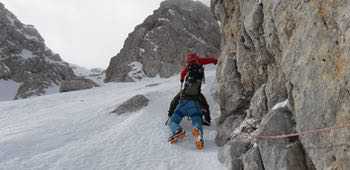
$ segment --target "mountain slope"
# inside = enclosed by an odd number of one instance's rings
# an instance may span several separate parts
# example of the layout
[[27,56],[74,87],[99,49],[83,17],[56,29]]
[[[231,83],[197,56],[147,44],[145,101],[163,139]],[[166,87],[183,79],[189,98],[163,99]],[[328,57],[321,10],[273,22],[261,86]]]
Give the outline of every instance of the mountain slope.
[[[111,83],[99,88],[74,92],[50,95],[29,99],[5,102],[0,102],[0,167],[7,169],[224,169],[217,159],[217,148],[214,142],[215,132],[212,128],[205,128],[206,146],[204,151],[198,151],[194,148],[192,137],[187,137],[185,141],[176,145],[171,145],[166,142],[170,131],[164,125],[167,115],[167,110],[171,99],[179,89],[178,76],[167,79],[154,79],[133,83]],[[151,99],[149,105],[141,111],[118,116],[110,113],[115,107],[137,94],[142,94]],[[211,95],[214,91],[215,73],[213,69],[207,73],[207,83],[203,86],[204,92],[213,110],[215,105]],[[184,120],[183,124],[189,133],[190,122]]]
[[[69,80],[75,78],[75,76],[72,70],[67,63],[63,61],[59,55],[52,52],[45,44],[44,40],[35,28],[31,25],[26,25],[19,21],[15,15],[5,8],[5,7],[0,1],[0,82],[1,91],[11,91],[11,96],[0,96],[0,101],[37,96],[54,92],[59,92],[57,87],[62,80]],[[1,84],[11,84],[11,86],[6,88],[5,86]]]
[[152,15],[148,16],[140,25],[136,26],[135,30],[131,32],[125,42],[123,47],[119,53],[111,59],[110,63],[106,71],[106,82],[117,81],[136,81],[132,73],[135,63],[141,68],[139,74],[145,75],[149,77],[154,77],[159,75],[161,77],[169,77],[178,72],[183,63],[185,54],[187,49],[191,48],[202,55],[214,55],[219,52],[220,44],[220,36],[219,27],[217,22],[212,15],[209,8],[200,2],[189,0],[166,0],[161,3],[159,8],[154,11]]

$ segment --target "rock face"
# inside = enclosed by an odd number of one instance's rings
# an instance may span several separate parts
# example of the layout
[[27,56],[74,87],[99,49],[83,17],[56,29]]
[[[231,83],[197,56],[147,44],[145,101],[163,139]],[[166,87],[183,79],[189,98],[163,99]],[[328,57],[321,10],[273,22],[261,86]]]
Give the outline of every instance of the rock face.
[[[262,169],[348,169],[350,165],[350,128],[345,128],[310,134],[297,138],[289,138],[269,140],[265,139],[256,139],[256,135],[267,133],[271,135],[306,131],[316,129],[349,125],[350,121],[350,65],[350,13],[350,2],[341,0],[328,1],[300,0],[287,1],[277,0],[258,0],[211,0],[211,9],[217,20],[221,22],[222,38],[221,53],[217,74],[219,85],[218,93],[221,113],[218,123],[219,133],[216,140],[227,149],[238,140],[250,141],[252,148],[245,149],[248,151],[227,155],[226,157],[237,164],[229,167],[239,166],[243,169],[252,169],[248,165],[251,160],[261,159]],[[272,110],[276,104],[288,100],[288,105],[281,109]],[[247,120],[255,120],[253,125],[246,124]],[[254,169],[261,169],[259,163]],[[236,120],[242,122],[237,126]],[[250,159],[245,156],[249,154]]]
[[0,79],[8,80],[9,79],[13,80],[20,84],[21,84],[17,91],[15,98],[24,98],[32,96],[42,95],[46,93],[48,87],[58,85],[63,80],[68,80],[74,78],[75,76],[72,70],[67,63],[63,62],[58,54],[54,54],[51,50],[46,47],[43,39],[38,32],[33,26],[23,24],[9,11],[0,2]]
[[61,82],[59,91],[62,92],[66,92],[79,90],[88,89],[95,87],[96,87],[100,86],[92,80],[83,78],[78,78],[80,79],[68,80],[64,80]]
[[106,72],[106,82],[115,81],[135,81],[145,76],[152,77],[158,75],[161,77],[168,77],[179,71],[184,60],[185,51],[190,48],[202,55],[214,55],[218,53],[220,45],[220,34],[217,22],[212,15],[209,8],[200,2],[195,2],[191,0],[167,0],[162,2],[159,9],[155,10],[153,14],[145,19],[143,23],[137,26],[133,32],[129,34],[122,49],[116,56],[111,59],[110,64]]
[[124,113],[131,112],[135,112],[141,110],[142,108],[147,106],[149,102],[149,99],[146,97],[142,95],[136,95],[128,100],[122,104],[117,108],[113,111],[110,113],[115,113],[119,115],[123,114]]

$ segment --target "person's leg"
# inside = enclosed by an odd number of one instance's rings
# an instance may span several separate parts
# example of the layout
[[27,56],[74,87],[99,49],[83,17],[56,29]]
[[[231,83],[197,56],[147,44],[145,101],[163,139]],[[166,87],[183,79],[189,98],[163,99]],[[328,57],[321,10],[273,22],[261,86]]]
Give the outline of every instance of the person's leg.
[[170,118],[170,122],[169,126],[172,133],[174,135],[177,131],[182,129],[180,125],[181,121],[183,117],[182,113],[181,113],[180,109],[176,109],[173,115],[172,114]]
[[192,121],[192,127],[195,128],[196,128],[200,131],[202,139],[203,139],[203,131],[202,124],[202,120],[201,116],[197,115],[195,116],[193,116],[191,117]]
[[193,137],[194,137],[196,148],[200,150],[204,148],[203,132],[202,125],[202,114],[200,110],[200,106],[199,106],[198,102],[192,101],[187,104],[186,106],[186,110],[191,118],[192,120],[192,128],[193,126],[192,133]]
[[202,114],[199,103],[194,101],[191,101],[183,108],[186,109],[187,114],[191,117],[192,121],[192,127],[194,128],[198,128],[202,133]]
[[174,144],[178,141],[176,140],[183,139],[185,136],[185,132],[180,125],[180,123],[182,119],[184,116],[183,112],[181,110],[182,104],[180,103],[175,110],[174,114],[171,116],[170,120],[170,124],[169,126],[172,133],[172,135],[168,138],[168,142],[171,144]]
[[192,124],[193,128],[192,130],[192,134],[194,138],[194,143],[196,147],[198,150],[202,150],[204,147],[203,131],[202,126],[202,117],[197,115],[193,115],[195,116],[192,116]]

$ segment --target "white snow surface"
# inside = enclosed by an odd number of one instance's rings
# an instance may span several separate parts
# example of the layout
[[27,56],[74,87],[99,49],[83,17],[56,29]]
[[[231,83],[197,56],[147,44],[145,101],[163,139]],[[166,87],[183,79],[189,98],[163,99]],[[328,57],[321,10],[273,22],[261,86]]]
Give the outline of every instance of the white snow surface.
[[[16,95],[18,87],[20,86],[20,84],[12,80],[6,80],[0,79],[0,101],[13,100]],[[1,114],[1,109],[0,111],[0,116]]]
[[[103,169],[134,170],[138,169],[145,170],[170,170],[174,169],[189,170],[219,170],[224,168],[217,159],[217,147],[214,142],[215,132],[214,127],[205,128],[205,149],[201,151],[196,150],[190,132],[191,123],[185,119],[182,123],[188,134],[185,140],[174,145],[168,144],[167,139],[170,133],[168,127],[164,126],[170,101],[179,89],[178,75],[168,79],[152,79],[131,83],[109,83],[102,87],[86,90],[56,94],[21,100],[14,101],[0,102],[0,169]],[[111,113],[116,107],[136,94],[142,94],[150,99],[149,105],[140,111],[132,113],[127,113],[119,116]],[[206,96],[213,109],[215,105],[212,95],[215,83],[215,71],[211,70],[206,73],[207,83],[203,85],[203,92]]]
[[55,84],[54,84],[50,86],[46,89],[46,91],[45,95],[49,95],[57,93],[59,93],[59,86]]
[[275,109],[281,108],[287,106],[288,103],[288,99],[284,101],[276,104],[276,105],[273,106],[272,110],[277,110]]

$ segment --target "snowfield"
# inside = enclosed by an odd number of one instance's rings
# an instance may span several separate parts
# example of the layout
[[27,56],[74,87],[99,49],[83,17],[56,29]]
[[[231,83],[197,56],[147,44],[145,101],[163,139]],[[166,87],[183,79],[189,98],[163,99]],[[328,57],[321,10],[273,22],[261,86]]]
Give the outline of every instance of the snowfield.
[[[17,90],[20,85],[20,84],[12,80],[4,80],[0,79],[0,102],[2,101],[13,100],[15,98],[17,91]],[[1,115],[1,111],[0,113]]]
[[[167,112],[170,101],[180,88],[178,75],[168,79],[155,78],[133,83],[110,83],[98,88],[67,93],[55,94],[23,100],[0,102],[0,169],[90,169],[133,170],[137,169],[152,170],[170,170],[174,169],[187,170],[219,170],[224,168],[217,159],[217,147],[214,142],[216,133],[213,127],[205,127],[205,149],[201,151],[196,150],[190,133],[191,123],[185,119],[182,123],[188,133],[185,140],[175,145],[168,144],[167,139],[170,133],[168,128],[164,124],[167,118]],[[142,94],[151,100],[149,105],[138,112],[119,115],[109,113],[125,101],[137,94]],[[215,89],[215,67],[206,72],[206,82],[203,86],[203,91],[211,106],[212,114],[217,108],[213,100],[212,94]]]

